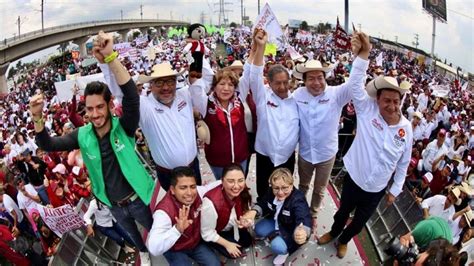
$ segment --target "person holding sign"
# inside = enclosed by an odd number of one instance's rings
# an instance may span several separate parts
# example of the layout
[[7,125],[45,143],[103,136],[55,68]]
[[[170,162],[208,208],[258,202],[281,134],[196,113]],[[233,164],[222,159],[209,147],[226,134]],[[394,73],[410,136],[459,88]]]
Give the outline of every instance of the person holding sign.
[[123,93],[123,116],[120,118],[112,117],[111,112],[113,105],[111,98],[111,93],[107,85],[101,82],[92,82],[87,85],[84,92],[86,112],[90,119],[90,123],[77,129],[66,135],[52,138],[44,128],[44,120],[42,112],[44,104],[43,95],[36,95],[30,99],[30,108],[36,133],[36,141],[43,150],[50,151],[56,151],[80,149],[92,183],[92,191],[97,200],[108,206],[119,224],[124,227],[140,251],[141,265],[150,265],[150,258],[143,240],[135,222],[139,222],[145,229],[150,230],[152,225],[151,211],[148,207],[155,187],[155,183],[142,164],[135,151],[134,135],[139,123],[139,109],[140,103],[135,84],[126,70],[117,58],[118,53],[112,50],[113,44],[112,35],[100,31],[94,43],[93,52],[99,62],[108,64]]
[[[387,200],[389,204],[393,203],[397,195],[401,193],[411,156],[413,137],[411,124],[401,113],[400,107],[402,96],[409,89],[400,87],[396,79],[391,77],[379,76],[368,84],[365,91],[362,85],[351,87],[352,98],[357,114],[357,134],[353,143],[343,160],[348,173],[344,182],[339,209],[334,216],[334,222],[330,232],[326,233],[317,240],[320,245],[326,244],[338,236],[337,256],[342,259],[347,251],[347,245],[350,240],[361,231],[365,224],[371,216],[384,195],[389,182],[393,176],[393,182],[387,194]],[[368,58],[371,48],[369,37],[364,33],[355,31],[352,40],[352,50],[357,57],[353,63],[351,77],[358,79],[365,75],[369,63]],[[350,213],[355,210],[355,214],[351,222],[346,226]]]
[[272,190],[254,205],[252,209],[245,213],[242,220],[242,226],[249,224],[253,224],[256,216],[265,217],[255,225],[255,232],[257,236],[267,238],[271,241],[270,245],[273,253],[277,254],[273,261],[274,265],[283,265],[289,255],[295,251],[308,240],[311,232],[311,216],[309,207],[304,194],[293,186],[293,177],[290,171],[284,168],[278,168],[273,172],[268,181]]

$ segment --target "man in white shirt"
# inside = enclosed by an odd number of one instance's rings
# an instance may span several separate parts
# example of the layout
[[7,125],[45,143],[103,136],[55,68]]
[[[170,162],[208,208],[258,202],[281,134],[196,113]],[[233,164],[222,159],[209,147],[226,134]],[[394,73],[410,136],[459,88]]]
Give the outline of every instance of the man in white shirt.
[[[402,190],[411,156],[413,137],[410,122],[401,114],[400,107],[403,94],[408,90],[409,86],[401,88],[395,78],[379,76],[367,85],[367,91],[361,87],[351,89],[353,100],[357,115],[357,132],[354,142],[344,158],[344,163],[348,172],[343,187],[339,209],[334,216],[334,222],[330,231],[319,238],[318,244],[326,244],[338,236],[337,256],[342,259],[347,251],[347,243],[360,232],[375,210],[379,202],[385,194],[385,190],[393,176],[393,182],[387,195],[387,200],[390,205]],[[371,48],[369,38],[366,34],[356,31],[352,40],[353,53],[359,56],[354,61],[353,68],[359,68],[363,71],[369,63],[368,58]],[[350,213],[355,209],[355,214],[350,224],[346,226]]]
[[437,169],[433,169],[433,162],[437,161],[442,157],[446,155],[448,151],[446,146],[444,145],[446,137],[446,131],[442,128],[438,133],[437,138],[428,144],[426,148],[424,149],[422,153],[423,163],[423,168],[424,172],[433,172]]
[[2,186],[0,186],[0,211],[4,208],[10,215],[13,219],[13,225],[11,229],[12,234],[16,236],[17,234],[21,232],[23,233],[32,230],[29,230],[28,222],[24,215],[18,206],[12,198],[7,194],[5,194],[5,192]]
[[423,117],[422,113],[417,111],[413,113],[413,117],[411,121],[412,126],[413,130],[413,135],[414,141],[421,140],[423,140],[423,128],[421,122],[423,118]]
[[427,108],[429,99],[430,91],[428,87],[425,87],[424,89],[424,93],[422,93],[417,97],[418,105],[417,111],[423,112],[426,108]]
[[368,68],[358,67],[354,68],[347,82],[338,86],[326,86],[325,74],[332,69],[328,67],[323,67],[320,61],[316,60],[310,60],[304,64],[299,64],[295,69],[295,73],[301,73],[306,86],[298,88],[293,94],[293,97],[296,101],[298,108],[300,127],[298,167],[299,179],[300,177],[299,189],[306,195],[310,187],[310,183],[314,174],[313,187],[311,205],[311,212],[313,219],[313,228],[317,215],[334,163],[336,154],[338,150],[338,138],[339,124],[342,108],[351,100],[351,87],[362,87],[365,83],[365,73]]
[[[201,177],[198,158],[197,160],[197,149],[195,128],[193,110],[195,99],[192,98],[188,87],[176,90],[176,81],[179,73],[174,70],[168,62],[165,62],[154,66],[152,74],[149,76],[140,75],[139,79],[144,83],[149,83],[151,93],[147,96],[140,96],[140,120],[139,125],[149,145],[152,157],[157,166],[156,170],[160,184],[165,190],[169,190],[171,169],[180,166],[191,166],[196,173],[197,184],[201,184]],[[106,65],[100,65],[113,96],[116,96],[120,90],[112,74]],[[211,81],[204,81],[210,85]]]
[[459,205],[461,202],[460,195],[462,194],[458,188],[454,188],[449,191],[447,196],[441,195],[435,195],[422,201],[421,206],[423,210],[423,215],[425,219],[431,216],[435,216],[440,217],[449,222],[453,221],[453,216],[455,212],[454,204]]
[[216,255],[207,245],[202,242],[200,231],[202,198],[207,191],[215,187],[221,183],[220,181],[214,182],[204,187],[197,186],[194,171],[188,167],[178,167],[172,170],[171,177],[171,184],[170,189],[165,196],[158,204],[153,215],[153,225],[148,236],[147,246],[151,254],[156,256],[160,255],[164,255],[170,265],[192,265],[192,260],[196,261],[199,265],[219,266],[220,262]]
[[285,67],[279,64],[271,66],[267,74],[269,83],[269,87],[265,86],[263,80],[263,57],[267,36],[266,32],[262,30],[256,30],[252,44],[254,49],[256,49],[254,60],[251,67],[250,82],[250,87],[256,105],[257,117],[257,129],[255,145],[256,155],[257,194],[260,197],[264,196],[269,188],[268,179],[271,174],[276,168],[281,167],[288,168],[293,174],[295,163],[295,149],[298,141],[299,129],[299,121],[298,110],[296,102],[289,90],[289,75]]
[[29,210],[38,209],[37,204],[40,204],[40,198],[37,191],[35,189],[31,184],[25,184],[24,180],[18,177],[15,181],[16,186],[18,191],[17,196],[17,200],[19,208],[24,211],[24,214],[26,215],[31,211]]

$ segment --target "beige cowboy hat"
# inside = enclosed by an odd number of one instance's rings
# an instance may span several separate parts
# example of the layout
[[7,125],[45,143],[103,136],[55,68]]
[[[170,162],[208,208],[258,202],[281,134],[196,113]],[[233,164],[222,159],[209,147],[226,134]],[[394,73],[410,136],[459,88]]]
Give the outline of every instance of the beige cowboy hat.
[[151,76],[141,75],[137,78],[140,82],[147,83],[151,81],[152,80],[159,78],[171,76],[176,76],[181,74],[171,68],[173,67],[167,62],[163,62],[165,63],[158,64],[154,66],[153,65]]
[[223,68],[223,70],[242,69],[243,69],[243,65],[241,61],[239,60],[235,60],[231,65]]
[[206,123],[202,120],[198,121],[196,126],[197,128],[197,134],[198,138],[206,144],[209,145],[210,143],[210,131]]
[[386,76],[379,76],[367,84],[366,89],[369,96],[373,98],[376,98],[377,92],[377,90],[384,89],[391,89],[395,90],[399,92],[403,95],[404,94],[408,91],[411,86],[412,85],[408,82],[403,82],[400,86],[395,78]]
[[470,228],[474,227],[472,226],[473,222],[472,222],[474,219],[474,214],[472,210],[468,210],[470,211],[464,213],[463,216],[465,218],[469,228]]
[[450,189],[450,193],[452,193],[455,197],[456,202],[454,202],[454,206],[455,205],[457,206],[461,204],[462,200],[460,197],[461,196],[461,192],[459,188],[458,187],[454,187]]
[[293,75],[298,79],[302,79],[304,73],[311,71],[322,71],[326,73],[332,70],[332,66],[331,65],[325,66],[323,66],[319,60],[316,60],[312,59],[314,60],[309,60],[302,64],[297,64],[295,68],[294,67]]
[[457,189],[458,187],[460,191],[470,196],[472,196],[474,194],[474,190],[471,187],[467,182],[461,182],[460,185],[457,186]]

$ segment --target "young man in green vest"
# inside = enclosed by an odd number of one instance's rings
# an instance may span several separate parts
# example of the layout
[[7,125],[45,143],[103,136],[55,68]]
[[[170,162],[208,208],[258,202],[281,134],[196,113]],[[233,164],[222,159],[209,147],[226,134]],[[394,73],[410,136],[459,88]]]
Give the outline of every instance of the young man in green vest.
[[92,82],[87,85],[84,92],[86,112],[90,119],[90,123],[75,130],[69,134],[59,137],[52,138],[44,128],[44,119],[42,113],[44,102],[42,95],[36,95],[30,99],[30,109],[37,135],[36,142],[44,151],[55,151],[72,150],[80,148],[84,162],[88,170],[92,185],[92,190],[97,200],[110,207],[112,214],[130,235],[140,252],[141,265],[150,265],[149,254],[135,222],[139,222],[145,229],[150,230],[153,222],[151,212],[148,207],[154,190],[154,182],[145,169],[135,152],[134,134],[138,127],[139,117],[139,98],[135,84],[124,67],[117,58],[118,54],[113,48],[113,35],[100,32],[94,43],[93,51],[94,55],[100,63],[107,63],[115,77],[124,95],[122,100],[123,116],[119,118],[112,116],[110,110],[113,106],[110,92],[106,84],[99,82]]

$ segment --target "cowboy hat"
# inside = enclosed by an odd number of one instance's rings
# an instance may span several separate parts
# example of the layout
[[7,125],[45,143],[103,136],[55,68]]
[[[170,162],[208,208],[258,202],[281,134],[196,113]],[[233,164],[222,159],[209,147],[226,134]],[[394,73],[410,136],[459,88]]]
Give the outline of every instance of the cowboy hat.
[[201,120],[197,122],[197,135],[200,140],[205,142],[205,144],[209,145],[210,143],[210,131],[206,123],[202,120]]
[[473,226],[473,224],[474,214],[472,210],[468,210],[470,211],[464,213],[463,216],[465,218],[469,228],[472,228]]
[[158,64],[154,66],[153,66],[151,75],[150,76],[140,75],[138,79],[140,81],[144,83],[147,83],[155,79],[164,77],[175,76],[179,75],[179,73],[172,69],[172,66],[168,63],[170,62],[163,62],[165,63]]
[[302,64],[297,64],[293,72],[293,75],[298,79],[302,79],[304,73],[311,71],[322,71],[326,73],[332,70],[332,66],[331,65],[327,66],[323,66],[319,60],[309,60]]
[[402,81],[403,87],[400,86],[395,78],[386,76],[379,76],[367,84],[366,88],[367,92],[370,97],[375,98],[377,94],[377,90],[384,89],[390,89],[395,90],[401,93],[402,95],[407,92],[409,88],[408,87],[409,81],[408,84],[403,84],[404,82],[403,83]]
[[474,194],[474,190],[471,187],[467,182],[461,182],[460,185],[457,186],[461,192],[462,192],[470,196],[472,196]]
[[223,68],[223,70],[242,69],[243,69],[243,65],[241,61],[239,60],[235,60],[231,65]]
[[457,206],[461,204],[462,200],[460,197],[461,193],[460,189],[458,187],[454,187],[450,189],[450,193],[451,193],[455,196],[455,200],[454,205],[456,205]]

